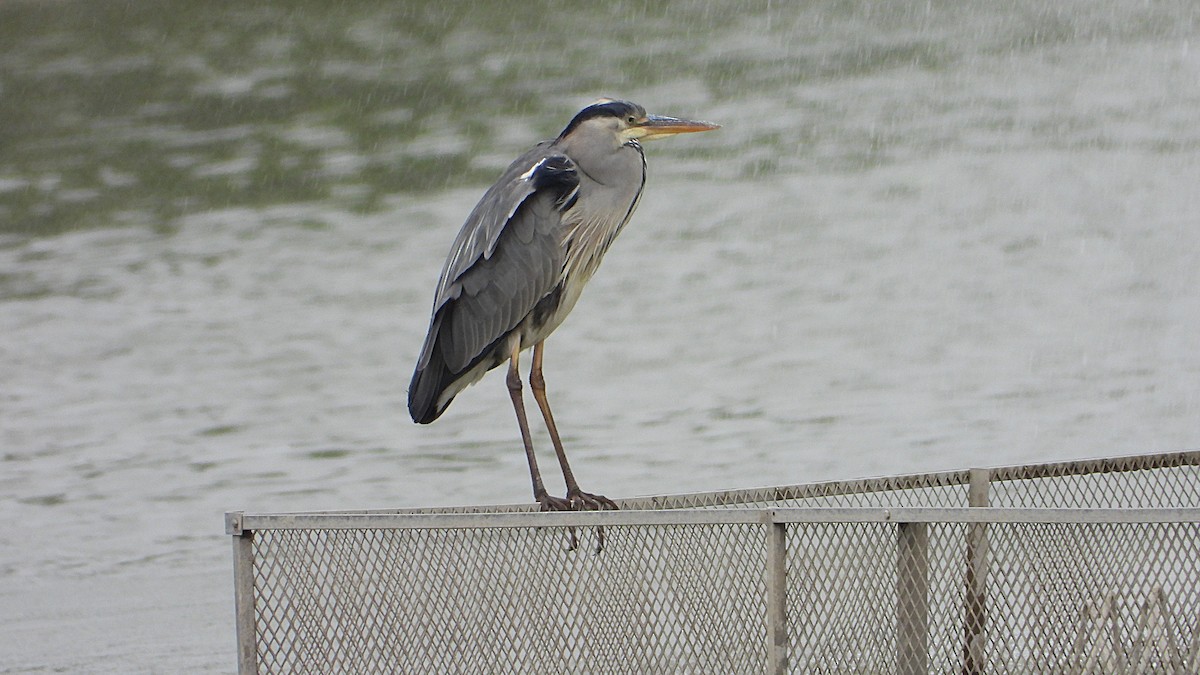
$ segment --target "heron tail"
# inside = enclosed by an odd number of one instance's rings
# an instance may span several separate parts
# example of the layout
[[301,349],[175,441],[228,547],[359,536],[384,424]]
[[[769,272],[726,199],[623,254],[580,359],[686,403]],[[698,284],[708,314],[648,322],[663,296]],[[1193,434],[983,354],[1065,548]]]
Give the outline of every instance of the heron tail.
[[415,423],[428,424],[437,419],[451,403],[458,392],[481,377],[487,371],[505,362],[508,358],[495,358],[498,353],[508,354],[511,350],[507,346],[512,336],[511,332],[503,334],[489,344],[458,370],[452,370],[443,351],[444,344],[441,338],[444,317],[439,313],[433,320],[409,387],[409,411]]
[[426,366],[417,368],[414,372],[408,391],[408,407],[411,416],[415,423],[426,424],[431,423],[439,417],[448,405],[449,401],[440,407],[437,405],[438,399],[452,380],[452,376],[439,354],[434,354]]
[[439,406],[438,400],[446,389],[453,383],[454,377],[449,368],[442,352],[439,337],[441,325],[440,317],[436,315],[433,319],[408,389],[408,406],[411,417],[416,423],[427,424],[436,420],[449,405],[449,399]]

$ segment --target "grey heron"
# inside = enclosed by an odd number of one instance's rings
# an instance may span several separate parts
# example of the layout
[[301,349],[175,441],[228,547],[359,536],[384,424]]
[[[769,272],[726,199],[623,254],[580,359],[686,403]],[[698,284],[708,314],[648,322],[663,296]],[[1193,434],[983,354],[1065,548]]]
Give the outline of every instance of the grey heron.
[[[565,320],[608,249],[636,209],[646,180],[646,165],[641,141],[683,133],[715,130],[716,124],[647,114],[642,105],[604,98],[577,113],[556,139],[543,141],[514,161],[478,202],[455,239],[437,285],[430,324],[409,388],[409,410],[414,422],[425,424],[437,419],[460,391],[479,380],[486,372],[508,362],[506,382],[519,425],[532,480],[534,497],[543,511],[617,509],[616,504],[604,496],[582,492],[571,470],[548,402],[542,370],[545,339]],[[521,352],[533,347],[529,384],[544,419],[567,487],[565,499],[550,495],[542,483],[524,407],[518,363]]]

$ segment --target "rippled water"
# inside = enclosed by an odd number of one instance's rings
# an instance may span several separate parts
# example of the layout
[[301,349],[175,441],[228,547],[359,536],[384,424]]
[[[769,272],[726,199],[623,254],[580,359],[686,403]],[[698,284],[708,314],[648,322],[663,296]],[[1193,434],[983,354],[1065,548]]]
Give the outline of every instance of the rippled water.
[[525,501],[529,479],[500,374],[463,393],[437,424],[419,428],[407,419],[404,396],[443,256],[481,190],[525,146],[556,133],[576,109],[602,94],[628,97],[657,112],[716,120],[723,131],[649,145],[650,185],[640,208],[571,318],[547,344],[547,377],[565,442],[583,486],[615,497],[1195,447],[1200,436],[1200,49],[1197,8],[1189,2],[815,2],[798,9],[732,2],[648,3],[496,3],[468,11],[419,3],[230,5],[179,3],[0,3],[0,513],[0,671],[232,671],[231,563],[221,513]]

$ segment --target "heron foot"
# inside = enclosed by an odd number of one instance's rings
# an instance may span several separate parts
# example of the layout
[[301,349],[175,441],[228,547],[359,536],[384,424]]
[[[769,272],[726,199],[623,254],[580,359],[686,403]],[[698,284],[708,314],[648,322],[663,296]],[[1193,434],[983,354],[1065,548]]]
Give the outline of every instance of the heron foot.
[[[542,493],[536,496],[536,500],[539,504],[539,510],[543,512],[566,511],[586,511],[619,510],[615,502],[602,495],[590,494],[576,488],[568,491],[566,498],[561,498]],[[568,551],[575,551],[578,547],[578,539],[574,526],[568,528],[569,538]],[[605,539],[604,527],[596,527],[597,533],[597,543],[595,551],[597,555],[602,551]]]
[[[534,496],[540,506],[539,509],[542,512],[567,511],[576,510],[571,500],[552,496],[545,492]],[[575,551],[578,547],[578,541],[574,526],[572,526],[568,528],[569,538],[568,551]]]
[[[618,506],[613,501],[602,495],[593,494],[584,492],[577,487],[567,491],[567,500],[571,503],[573,510],[586,511],[619,510]],[[605,530],[603,526],[596,527],[597,540],[595,554],[599,555],[603,549],[605,541]]]
[[573,510],[583,511],[602,510],[620,510],[616,503],[604,496],[584,492],[577,488],[568,491],[567,498]]
[[540,506],[539,510],[543,512],[566,511],[576,510],[569,499],[560,498],[552,496],[547,493],[543,493],[534,497]]

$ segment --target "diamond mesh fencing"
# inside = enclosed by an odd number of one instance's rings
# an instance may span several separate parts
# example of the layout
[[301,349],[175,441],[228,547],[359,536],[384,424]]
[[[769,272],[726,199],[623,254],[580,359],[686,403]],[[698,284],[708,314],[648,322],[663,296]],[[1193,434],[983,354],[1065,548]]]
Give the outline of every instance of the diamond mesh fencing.
[[992,506],[1038,508],[1200,508],[1200,453],[1189,452],[1163,455],[1125,457],[1112,459],[1018,467],[1007,467],[990,470]]
[[988,613],[986,661],[1002,672],[1119,672],[1200,673],[1200,662],[1197,658],[1200,599],[1196,566],[1200,549],[1200,522],[1170,523],[1019,523],[987,526],[992,555],[987,584]]
[[1196,673],[1200,662],[1200,452],[1171,454],[624,500],[621,512],[532,514],[528,506],[305,514],[229,514],[227,528],[234,539],[240,669],[246,673]]
[[422,529],[300,529],[259,531],[254,538],[258,668],[263,672],[295,673],[368,672],[390,673],[595,672],[599,673],[694,672],[755,672],[766,660],[763,619],[765,613],[762,565],[764,541],[756,526],[741,524],[606,527],[603,552],[595,555],[596,529],[577,529],[577,550],[567,550],[571,537],[566,529],[529,527]]
[[873,523],[796,524],[789,527],[787,547],[789,664],[785,672],[806,673],[978,672],[999,673],[1200,673],[1200,642],[1200,553],[1200,522],[1145,523],[1007,522],[985,524],[988,547],[986,579],[981,573],[977,589],[966,572],[967,536],[976,523],[933,522],[902,525]]

